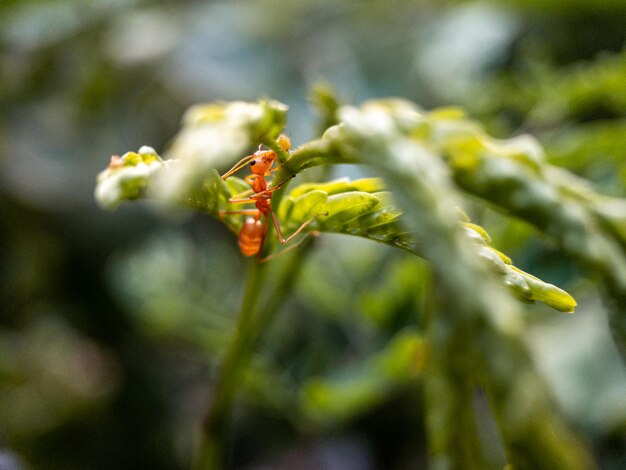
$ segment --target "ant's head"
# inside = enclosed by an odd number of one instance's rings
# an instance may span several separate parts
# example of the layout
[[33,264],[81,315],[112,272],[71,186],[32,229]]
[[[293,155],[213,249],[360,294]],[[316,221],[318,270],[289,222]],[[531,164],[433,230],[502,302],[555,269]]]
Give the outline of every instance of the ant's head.
[[272,165],[276,158],[276,155],[273,151],[270,150],[266,151],[258,151],[254,153],[255,157],[250,163],[250,168],[253,173],[257,175],[263,175],[269,171]]

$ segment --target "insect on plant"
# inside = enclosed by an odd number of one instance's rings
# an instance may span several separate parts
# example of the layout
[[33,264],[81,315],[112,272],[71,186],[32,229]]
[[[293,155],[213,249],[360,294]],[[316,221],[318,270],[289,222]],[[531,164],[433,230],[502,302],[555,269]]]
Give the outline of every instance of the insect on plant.
[[[261,254],[267,235],[270,216],[276,232],[277,237],[281,244],[286,244],[292,240],[308,226],[312,219],[306,221],[288,237],[284,238],[278,219],[271,206],[272,194],[286,183],[288,179],[270,187],[266,178],[279,168],[273,166],[277,156],[273,150],[262,150],[260,145],[258,150],[253,154],[245,157],[235,164],[231,169],[221,176],[222,181],[248,165],[252,173],[243,178],[252,188],[230,198],[228,203],[235,204],[255,204],[256,208],[230,211],[220,211],[220,214],[239,214],[247,216],[238,235],[238,242],[241,252],[246,256],[257,256],[261,263],[298,246],[298,243],[287,249],[263,258]],[[291,147],[290,139],[286,135],[282,134],[277,138],[277,142],[284,151],[288,151]]]

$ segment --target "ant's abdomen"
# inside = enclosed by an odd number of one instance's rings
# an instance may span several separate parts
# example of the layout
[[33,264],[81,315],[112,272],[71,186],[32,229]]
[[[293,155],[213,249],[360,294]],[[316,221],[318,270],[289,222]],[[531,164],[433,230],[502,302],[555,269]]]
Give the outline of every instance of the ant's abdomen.
[[252,256],[258,253],[263,242],[264,226],[262,222],[253,218],[247,218],[245,221],[239,234],[239,246],[242,253],[246,256]]

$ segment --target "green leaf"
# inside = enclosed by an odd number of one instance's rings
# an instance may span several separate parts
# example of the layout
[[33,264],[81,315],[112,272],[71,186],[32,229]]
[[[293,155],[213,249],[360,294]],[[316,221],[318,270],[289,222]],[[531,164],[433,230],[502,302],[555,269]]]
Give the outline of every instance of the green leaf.
[[291,206],[291,209],[286,220],[291,224],[299,225],[316,216],[321,215],[325,215],[329,213],[328,194],[322,190],[316,189],[303,194],[295,199],[291,197],[289,198]]
[[350,191],[358,191],[371,193],[381,191],[384,189],[384,184],[381,178],[366,178],[355,180],[350,180],[347,178],[342,178],[326,183],[304,183],[293,189],[290,193],[291,196],[296,197],[309,191],[314,190],[321,190],[325,192],[329,195],[344,193]]
[[[307,183],[294,188],[288,197],[283,200],[279,212],[280,219],[292,225],[298,225],[308,219],[302,214],[296,215],[293,211],[302,204],[302,209],[309,218],[315,216],[310,207],[322,200],[326,190],[333,192],[327,199],[328,215],[318,217],[317,228],[322,231],[341,233],[359,236],[407,250],[419,256],[424,256],[425,248],[420,245],[419,240],[402,226],[402,212],[395,206],[391,191],[379,191],[371,193],[352,190],[356,188],[376,190],[382,186],[382,180],[374,178],[351,181],[343,179],[321,184]],[[468,221],[467,215],[459,210],[459,222],[463,227],[466,235],[476,247],[477,252],[502,279],[502,281],[517,298],[525,302],[533,303],[538,300],[560,311],[572,312],[576,304],[570,295],[554,286],[529,275],[514,267],[510,258],[490,245],[491,239],[485,228]],[[294,199],[293,194],[301,195]],[[307,202],[309,196],[312,200]]]
[[470,229],[478,233],[483,239],[486,244],[490,243],[491,239],[486,230],[482,227],[476,224],[469,222],[467,222],[463,224],[465,227]]
[[314,422],[328,424],[335,422],[344,422],[354,417],[389,398],[393,392],[402,386],[410,383],[420,376],[425,366],[427,351],[427,345],[419,334],[409,330],[399,333],[381,350],[372,355],[366,362],[359,366],[336,370],[329,376],[310,379],[303,387],[300,394],[301,404],[305,415]]
[[391,193],[387,191],[382,191],[371,194],[378,199],[379,203],[372,212],[365,214],[348,224],[347,227],[350,230],[360,229],[368,231],[374,228],[389,224],[397,220],[401,217],[402,213],[393,203]]
[[319,222],[322,227],[328,227],[340,225],[344,225],[362,215],[369,212],[380,203],[377,197],[365,192],[355,191],[345,193],[337,194],[328,197],[328,215],[319,217]]
[[563,290],[551,284],[545,282],[513,266],[509,267],[523,276],[530,288],[532,300],[538,300],[551,307],[559,311],[566,313],[573,313],[577,303],[573,297]]

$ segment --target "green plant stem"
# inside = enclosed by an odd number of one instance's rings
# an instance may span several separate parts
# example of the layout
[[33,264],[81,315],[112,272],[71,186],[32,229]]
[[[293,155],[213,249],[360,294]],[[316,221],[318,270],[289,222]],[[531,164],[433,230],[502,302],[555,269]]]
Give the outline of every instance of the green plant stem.
[[257,314],[254,329],[251,340],[253,344],[257,344],[261,337],[263,332],[268,328],[282,304],[292,289],[297,280],[303,264],[311,249],[313,240],[309,237],[303,243],[290,257],[283,268],[277,280],[275,288],[271,294],[262,310]]
[[[427,302],[425,310],[427,314],[426,327],[429,349],[429,358],[424,376],[424,385],[427,416],[426,422],[428,435],[429,461],[431,467],[435,469],[458,468],[478,470],[484,468],[486,464],[480,444],[472,400],[473,390],[471,359],[467,353],[471,354],[464,333],[466,329],[448,320],[432,289],[424,290]],[[461,353],[462,348],[467,354]]]
[[209,411],[204,421],[203,426],[200,446],[195,467],[199,470],[223,468],[225,442],[238,380],[240,376],[242,367],[245,363],[251,350],[250,339],[254,334],[255,325],[254,318],[254,309],[260,293],[266,267],[255,260],[251,260],[241,310],[234,335],[224,359],[220,376]]
[[281,181],[289,177],[294,176],[305,169],[317,166],[324,166],[339,163],[354,163],[354,160],[347,160],[345,156],[341,155],[335,151],[329,141],[320,139],[309,142],[298,147],[294,150],[289,158],[280,168],[276,176],[277,181]]
[[328,83],[324,82],[320,82],[313,86],[309,95],[309,100],[318,115],[317,132],[320,137],[330,127],[339,123],[338,110],[341,105],[341,101],[336,94],[332,86]]
[[308,239],[288,259],[277,279],[275,286],[263,308],[256,315],[254,313],[265,271],[263,265],[254,260],[251,265],[239,319],[233,340],[226,354],[222,368],[222,372],[211,407],[204,422],[202,440],[196,464],[197,470],[218,469],[223,467],[226,436],[237,387],[243,371],[253,352],[295,283],[301,267],[312,246],[312,240]]

